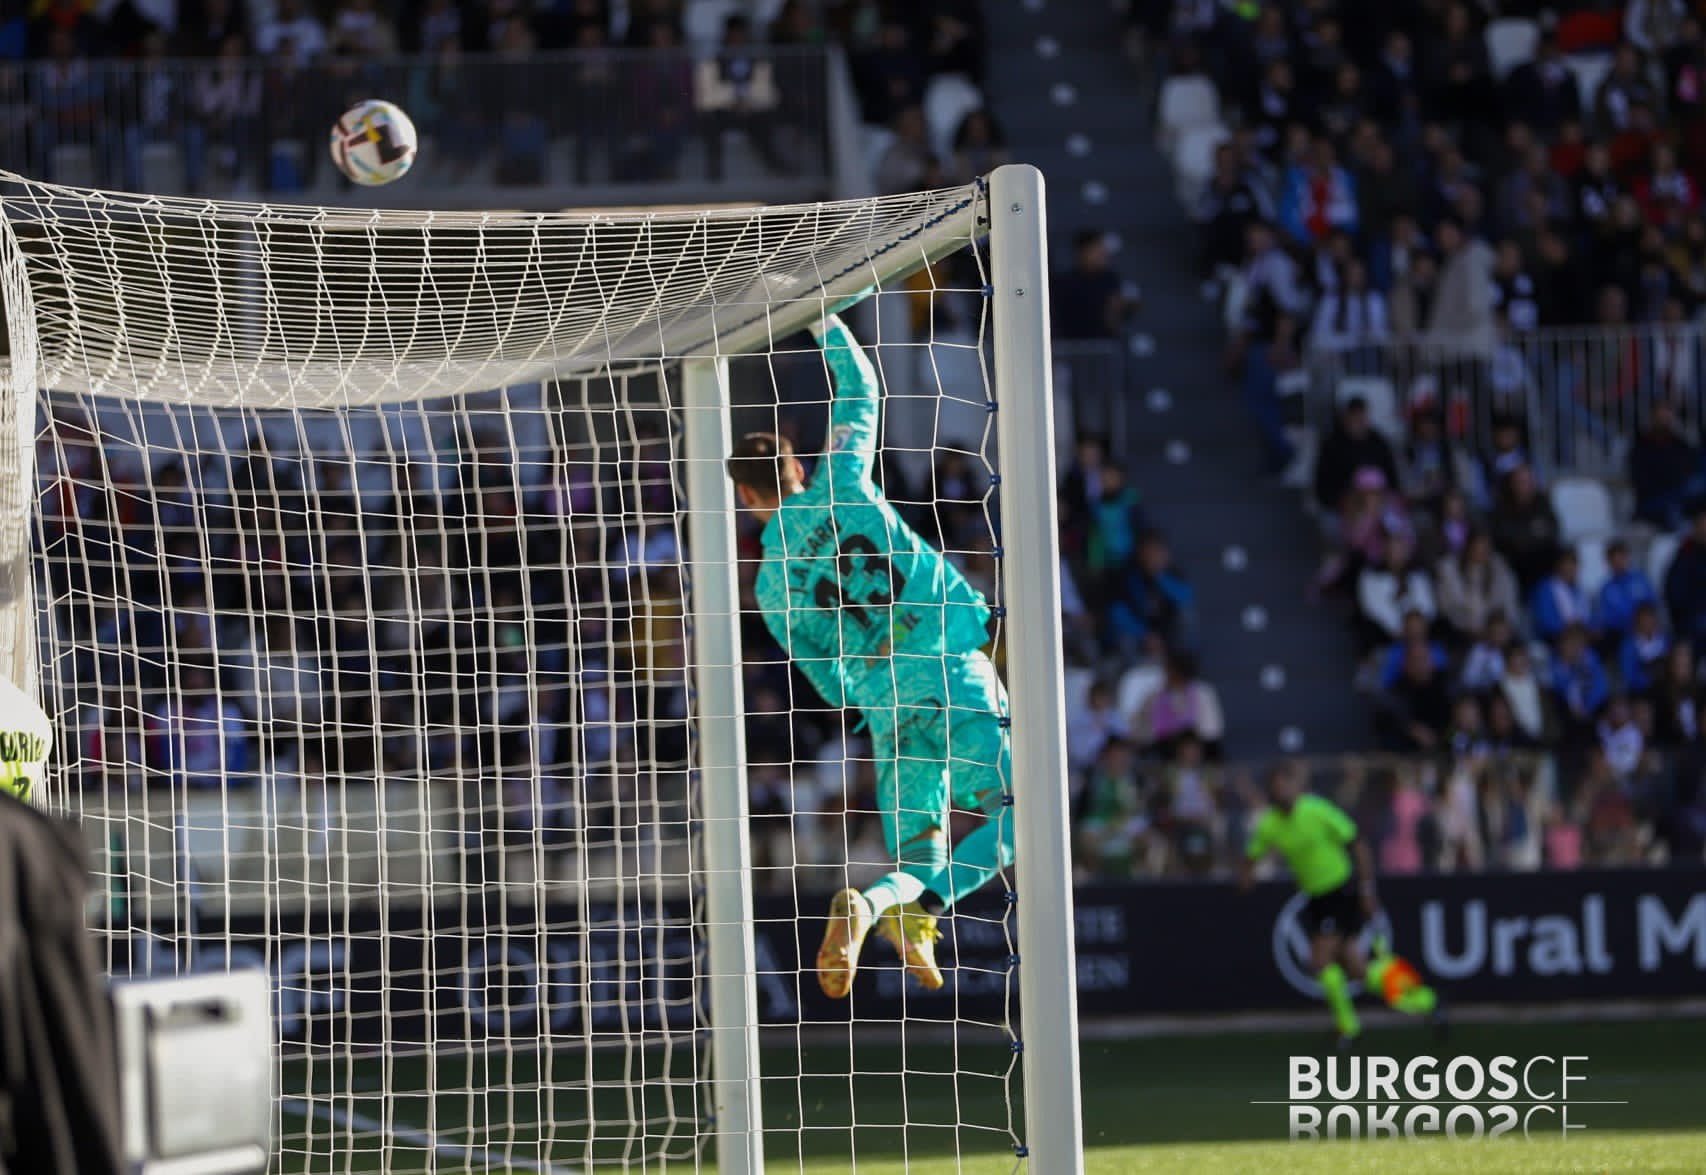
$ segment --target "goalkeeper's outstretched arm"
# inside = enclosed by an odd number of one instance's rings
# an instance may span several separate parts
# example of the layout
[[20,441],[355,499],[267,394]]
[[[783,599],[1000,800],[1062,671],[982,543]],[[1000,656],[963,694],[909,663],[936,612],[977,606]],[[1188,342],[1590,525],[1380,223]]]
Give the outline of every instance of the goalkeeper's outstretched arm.
[[833,380],[835,392],[831,408],[830,432],[826,443],[828,471],[833,479],[870,483],[876,455],[880,409],[880,386],[875,369],[854,335],[838,316],[832,315],[810,330],[824,352]]

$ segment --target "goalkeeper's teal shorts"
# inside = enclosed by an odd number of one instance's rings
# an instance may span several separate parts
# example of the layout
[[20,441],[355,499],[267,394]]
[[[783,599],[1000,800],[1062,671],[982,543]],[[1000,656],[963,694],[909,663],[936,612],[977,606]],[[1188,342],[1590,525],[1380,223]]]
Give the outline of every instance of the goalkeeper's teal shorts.
[[895,659],[896,694],[907,701],[891,710],[867,711],[876,761],[877,797],[888,849],[893,853],[937,828],[946,832],[951,808],[993,813],[998,807],[1012,768],[1007,696],[994,666],[982,651],[944,656]]

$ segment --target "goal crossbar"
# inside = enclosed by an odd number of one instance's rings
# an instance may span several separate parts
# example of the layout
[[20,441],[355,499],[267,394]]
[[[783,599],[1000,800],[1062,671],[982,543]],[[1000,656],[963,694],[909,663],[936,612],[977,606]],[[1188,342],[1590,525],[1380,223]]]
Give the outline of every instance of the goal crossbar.
[[0,171],[0,248],[23,260],[29,289],[6,292],[33,302],[41,386],[69,392],[121,389],[127,398],[220,407],[337,407],[415,400],[581,374],[624,363],[657,363],[749,353],[801,328],[827,308],[898,281],[967,244],[978,231],[982,202],[979,185],[874,199],[787,206],[612,214],[361,211],[134,195],[55,186]]

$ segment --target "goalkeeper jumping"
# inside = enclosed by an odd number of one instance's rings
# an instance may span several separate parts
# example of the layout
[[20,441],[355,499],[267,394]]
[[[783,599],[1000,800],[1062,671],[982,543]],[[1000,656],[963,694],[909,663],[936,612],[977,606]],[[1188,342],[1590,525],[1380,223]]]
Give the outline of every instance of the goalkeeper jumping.
[[[1011,825],[1000,813],[1004,782],[1012,770],[1004,688],[985,653],[989,609],[983,598],[946,559],[903,521],[872,480],[881,402],[876,374],[849,329],[832,316],[811,331],[824,352],[835,385],[827,452],[809,483],[788,439],[769,433],[752,433],[739,440],[726,466],[741,503],[765,524],[756,596],[768,628],[829,706],[858,708],[868,724],[877,762],[878,799],[887,847],[898,867],[864,891],[844,889],[833,898],[817,962],[818,982],[827,996],[844,999],[850,991],[864,942],[873,928],[899,952],[908,974],[933,991],[945,982],[935,959],[938,915],[983,885],[1013,860]],[[954,807],[991,813],[991,818],[949,850],[948,814]]]
[[1365,956],[1359,937],[1378,908],[1370,852],[1349,815],[1327,799],[1304,791],[1295,765],[1276,767],[1269,779],[1269,806],[1258,815],[1248,843],[1240,884],[1247,891],[1254,879],[1254,865],[1272,851],[1280,854],[1307,899],[1299,919],[1310,940],[1311,963],[1336,1026],[1341,1047],[1352,1046],[1362,1031],[1348,985],[1364,979],[1396,1011],[1432,1018],[1437,1032],[1445,1028],[1437,995],[1410,963],[1392,954],[1384,937],[1376,939],[1372,959]]

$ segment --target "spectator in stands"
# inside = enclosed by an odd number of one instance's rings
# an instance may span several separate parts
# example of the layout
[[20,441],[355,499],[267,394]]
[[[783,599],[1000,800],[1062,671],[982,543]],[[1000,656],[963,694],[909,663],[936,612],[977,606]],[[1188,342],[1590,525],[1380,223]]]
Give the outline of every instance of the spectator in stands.
[[1396,682],[1382,697],[1377,718],[1377,728],[1386,747],[1393,750],[1429,752],[1439,748],[1442,734],[1451,716],[1451,699],[1444,677],[1437,668],[1432,651],[1424,640],[1410,644],[1405,651],[1403,669]]
[[1074,556],[1082,556],[1087,548],[1096,508],[1103,498],[1103,474],[1107,466],[1107,441],[1098,433],[1081,433],[1076,440],[1073,459],[1062,481],[1060,497],[1060,523],[1064,550]]
[[1533,663],[1533,656],[1528,646],[1520,641],[1513,641],[1505,652],[1503,675],[1497,686],[1498,694],[1509,707],[1517,726],[1535,746],[1551,746],[1557,741],[1560,731],[1558,712],[1551,690],[1540,682]]
[[1680,640],[1674,643],[1654,679],[1649,699],[1652,707],[1654,741],[1660,745],[1673,747],[1694,743],[1700,735],[1700,687],[1692,645]]
[[1592,627],[1610,641],[1620,640],[1635,630],[1639,609],[1650,606],[1656,610],[1660,602],[1657,591],[1645,571],[1634,565],[1629,545],[1626,541],[1619,539],[1611,542],[1606,549],[1608,575],[1597,594]]
[[1401,343],[1414,343],[1425,339],[1439,301],[1439,268],[1437,256],[1430,249],[1417,249],[1409,255],[1406,267],[1394,283],[1390,306],[1391,328],[1395,339]]
[[1132,745],[1116,738],[1106,743],[1085,787],[1077,840],[1080,864],[1094,877],[1130,878],[1141,872],[1149,854],[1151,823],[1147,802],[1139,783],[1136,758]]
[[1437,614],[1437,605],[1428,573],[1413,563],[1413,548],[1408,538],[1400,534],[1387,537],[1383,559],[1379,563],[1365,567],[1357,579],[1357,614],[1365,629],[1365,641],[1370,647],[1398,638],[1407,612],[1418,612],[1432,622]]
[[1497,690],[1506,673],[1506,659],[1513,637],[1511,614],[1502,611],[1489,614],[1483,626],[1475,632],[1463,657],[1459,675],[1459,684],[1463,689],[1473,693],[1482,694]]
[[1219,787],[1219,771],[1204,766],[1204,747],[1194,735],[1187,733],[1179,737],[1173,761],[1165,770],[1163,799],[1171,852],[1168,871],[1198,877],[1207,876],[1214,868],[1222,821],[1217,806]]
[[256,50],[260,55],[297,68],[311,64],[327,51],[328,41],[324,25],[298,0],[278,0],[273,18],[260,24],[256,31]]
[[1297,452],[1286,429],[1285,412],[1281,397],[1282,383],[1297,392],[1306,389],[1308,377],[1303,365],[1304,358],[1298,339],[1299,321],[1287,312],[1274,314],[1266,335],[1249,337],[1244,354],[1244,390],[1247,405],[1260,433],[1267,459],[1268,472],[1276,475],[1290,469]]
[[1379,845],[1379,871],[1382,875],[1419,873],[1430,864],[1431,856],[1424,848],[1424,841],[1432,839],[1430,805],[1417,780],[1417,768],[1407,764],[1399,767],[1395,773],[1393,791],[1386,810],[1386,831]]
[[1688,500],[1703,488],[1701,453],[1679,430],[1674,405],[1667,399],[1657,399],[1652,405],[1648,426],[1631,445],[1628,461],[1630,483],[1634,492],[1636,518],[1665,530],[1673,530],[1680,526]]
[[1519,598],[1517,581],[1509,566],[1494,548],[1490,535],[1483,531],[1473,532],[1461,551],[1443,558],[1436,567],[1435,575],[1440,613],[1461,641],[1470,641],[1485,630],[1495,617],[1510,617],[1518,614]]
[[1579,122],[1582,116],[1580,88],[1552,28],[1544,28],[1537,46],[1535,58],[1516,67],[1507,78],[1505,84],[1506,102],[1511,116],[1519,119],[1543,135],[1551,136],[1569,122]]
[[988,174],[996,168],[1011,161],[1011,154],[1007,148],[1004,138],[992,116],[986,109],[980,107],[971,111],[962,119],[954,135],[951,180],[956,183],[968,183]]
[[1653,693],[1663,674],[1671,649],[1670,638],[1663,628],[1661,612],[1656,602],[1646,600],[1635,607],[1628,632],[1622,636],[1618,654],[1620,676],[1623,687],[1632,694],[1645,697]]
[[1074,709],[1069,716],[1067,735],[1070,768],[1075,771],[1088,771],[1100,757],[1103,749],[1110,740],[1131,740],[1132,734],[1119,710],[1114,687],[1104,680],[1092,684],[1083,707]]
[[1561,528],[1549,499],[1541,491],[1531,467],[1524,464],[1512,468],[1496,498],[1491,521],[1491,529],[1495,547],[1510,565],[1524,593],[1532,591],[1552,567],[1560,542]]
[[1545,641],[1555,642],[1569,629],[1576,627],[1589,628],[1593,619],[1593,607],[1587,591],[1580,585],[1580,564],[1576,551],[1564,547],[1556,555],[1551,573],[1536,586],[1532,595],[1530,612],[1535,634]]
[[1657,107],[1658,95],[1645,73],[1637,47],[1624,43],[1615,50],[1611,69],[1600,86],[1595,98],[1595,117],[1600,134],[1612,135],[1627,130],[1635,120],[1635,112],[1641,108],[1651,110]]
[[1442,256],[1437,295],[1428,323],[1428,330],[1451,350],[1484,353],[1492,350],[1494,297],[1492,250],[1484,241],[1470,234],[1459,219],[1445,216],[1434,229]]
[[1451,658],[1444,645],[1431,639],[1432,618],[1420,610],[1412,608],[1405,611],[1401,630],[1396,639],[1376,661],[1368,663],[1378,669],[1378,686],[1381,691],[1390,690],[1402,673],[1405,656],[1410,646],[1417,642],[1427,643],[1434,656],[1436,668],[1443,672],[1450,668]]
[[1382,294],[1369,286],[1366,268],[1361,261],[1353,259],[1347,267],[1340,286],[1321,299],[1316,309],[1310,342],[1313,349],[1343,356],[1348,370],[1359,371],[1374,368],[1377,358],[1376,350],[1388,343],[1389,333],[1386,303]]
[[[421,9],[418,26],[414,33],[414,47],[429,58],[436,58],[446,45],[454,45],[459,49],[463,48],[464,29],[461,11],[452,0],[427,0]],[[563,43],[570,46],[579,44],[578,38],[570,38]],[[598,0],[589,0],[596,4]]]
[[[1123,468],[1116,463],[1107,463],[1100,471],[1098,500],[1089,510],[1089,525],[1085,550],[1085,567],[1088,579],[1093,583],[1111,585],[1106,591],[1114,591],[1132,572],[1138,553],[1139,540],[1146,530],[1139,490],[1127,481]],[[1106,593],[1102,590],[1092,589],[1100,596]]]
[[1054,276],[1051,287],[1051,323],[1055,338],[1070,340],[1116,339],[1121,336],[1133,307],[1123,290],[1122,278],[1112,265],[1112,254],[1106,234],[1096,229],[1084,229],[1075,236],[1074,268]]
[[1665,578],[1664,594],[1673,629],[1679,640],[1691,643],[1697,651],[1706,646],[1706,501],[1698,501],[1691,508],[1691,531],[1674,556]]
[[1202,263],[1205,276],[1216,277],[1235,271],[1243,260],[1249,225],[1270,218],[1272,211],[1265,191],[1241,165],[1235,146],[1228,141],[1216,147],[1214,173],[1198,200],[1195,217],[1202,230]]
[[228,0],[188,0],[179,7],[174,48],[176,55],[211,58],[217,56],[229,35],[237,35],[249,42],[248,6]]
[[1339,164],[1331,141],[1323,137],[1316,140],[1307,160],[1294,163],[1287,171],[1279,202],[1279,220],[1293,239],[1304,246],[1319,243],[1335,231],[1355,234],[1360,224],[1355,179]]
[[1195,601],[1193,588],[1173,566],[1169,547],[1159,532],[1150,531],[1139,545],[1137,565],[1119,586],[1119,591],[1109,603],[1105,633],[1112,638],[1111,647],[1130,655],[1153,635],[1170,647],[1189,647],[1195,640]]
[[246,48],[239,36],[233,33],[224,46],[217,62],[198,73],[190,103],[195,116],[186,130],[185,175],[198,186],[207,172],[207,157],[211,150],[214,166],[225,183],[239,182],[245,174],[259,176],[260,161],[256,156],[261,108],[261,78],[247,63]]
[[892,125],[903,110],[922,104],[928,77],[924,54],[918,50],[905,20],[891,13],[882,21],[873,44],[855,54],[852,65],[860,94],[861,107],[866,124],[881,126]]
[[1373,427],[1367,400],[1359,396],[1353,396],[1346,400],[1333,429],[1322,443],[1315,468],[1314,487],[1316,501],[1322,509],[1331,512],[1341,509],[1359,471],[1365,469],[1376,469],[1382,476],[1383,487],[1391,487],[1399,485],[1397,459],[1390,442]]
[[328,39],[329,47],[333,53],[369,56],[392,54],[397,51],[397,38],[395,29],[390,20],[377,9],[375,0],[343,0],[340,8],[336,11]]
[[1454,2],[1445,11],[1443,37],[1431,42],[1426,56],[1425,95],[1431,114],[1445,122],[1463,125],[1469,135],[1484,124],[1486,111],[1492,106],[1495,92],[1485,40],[1471,19],[1468,5]]
[[1134,733],[1140,746],[1164,760],[1173,760],[1186,738],[1201,745],[1195,748],[1217,758],[1226,723],[1217,691],[1199,677],[1196,658],[1184,649],[1173,649],[1165,656],[1163,685],[1140,708]]
[[1432,517],[1441,547],[1453,551],[1461,549],[1473,526],[1469,504],[1471,497],[1480,500],[1486,495],[1479,473],[1468,451],[1447,435],[1442,415],[1436,403],[1421,403],[1413,415],[1405,448],[1400,487],[1407,500]]
[[619,182],[667,180],[677,178],[680,155],[693,121],[693,68],[681,47],[680,36],[673,21],[657,20],[649,25],[651,56],[628,71],[630,113],[625,119],[624,133],[613,148],[613,177]]
[[1552,690],[1563,718],[1565,739],[1574,745],[1585,746],[1592,742],[1598,717],[1610,696],[1610,684],[1601,662],[1590,641],[1590,634],[1584,625],[1576,624],[1565,629],[1559,637],[1552,667]]
[[[754,42],[751,21],[736,13],[725,20],[722,43],[714,57],[699,64],[694,75],[695,105],[700,117],[706,147],[709,176],[714,182],[724,179],[723,139],[731,130],[741,132],[755,148],[766,168],[773,174],[785,174],[788,168],[776,144],[776,117],[783,100],[768,53]],[[911,190],[913,184],[886,186],[897,176],[879,165],[879,179],[884,191]],[[897,142],[904,131],[922,141],[924,137],[918,126],[904,127],[897,121]],[[916,123],[922,124],[922,112],[916,112]]]

